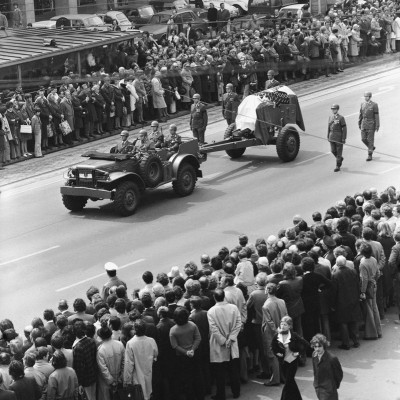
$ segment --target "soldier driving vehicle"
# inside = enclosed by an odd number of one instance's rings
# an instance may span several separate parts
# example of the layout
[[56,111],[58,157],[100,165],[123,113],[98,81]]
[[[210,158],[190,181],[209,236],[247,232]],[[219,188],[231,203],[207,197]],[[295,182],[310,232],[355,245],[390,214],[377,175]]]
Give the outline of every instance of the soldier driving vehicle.
[[132,143],[128,140],[129,134],[130,133],[126,130],[122,130],[120,135],[121,139],[121,143],[119,143],[110,150],[110,153],[115,153],[126,154],[132,151],[133,147]]

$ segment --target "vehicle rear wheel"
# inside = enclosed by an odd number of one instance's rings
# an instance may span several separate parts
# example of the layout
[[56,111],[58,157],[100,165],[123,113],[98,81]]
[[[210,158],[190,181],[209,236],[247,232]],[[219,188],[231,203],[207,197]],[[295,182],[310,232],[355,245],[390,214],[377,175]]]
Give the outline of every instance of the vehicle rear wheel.
[[80,196],[62,195],[62,200],[65,207],[69,210],[75,212],[80,211],[84,208],[87,203],[88,199],[87,197]]
[[190,195],[194,191],[196,183],[197,178],[195,169],[192,165],[188,163],[184,163],[179,167],[177,175],[177,179],[172,183],[174,191],[178,195],[182,197]]
[[157,186],[158,184],[162,182],[163,176],[163,167],[162,162],[157,154],[146,153],[142,158],[140,162],[140,174],[147,186],[152,188]]
[[236,149],[226,150],[227,155],[231,158],[233,159],[240,158],[245,152],[246,148],[240,148]]
[[283,127],[278,135],[277,139],[276,146],[277,153],[280,159],[284,162],[288,162],[292,161],[296,158],[299,151],[300,145],[300,138],[298,132],[293,128],[287,127]]
[[127,181],[123,182],[117,187],[114,202],[116,210],[121,216],[128,216],[133,214],[136,210],[139,204],[140,200],[140,191],[138,185],[133,182]]
[[233,123],[229,125],[228,126],[225,131],[224,134],[224,139],[227,139],[231,137],[234,130],[235,132],[236,128],[236,125],[237,124]]

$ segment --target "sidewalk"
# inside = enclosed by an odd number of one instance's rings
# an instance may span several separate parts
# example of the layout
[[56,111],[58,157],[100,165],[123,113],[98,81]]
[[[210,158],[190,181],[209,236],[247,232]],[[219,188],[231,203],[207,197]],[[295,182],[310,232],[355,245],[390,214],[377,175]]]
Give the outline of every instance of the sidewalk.
[[[118,135],[103,137],[98,140],[88,142],[72,147],[52,152],[39,159],[34,158],[19,162],[6,166],[4,170],[0,170],[0,187],[8,185],[36,176],[59,170],[61,175],[63,170],[74,164],[78,163],[82,161],[81,154],[90,149],[95,149],[102,151],[109,152],[110,148],[120,140]],[[400,54],[395,54],[391,55],[385,55],[375,60],[361,64],[351,65],[342,73],[332,76],[328,78],[324,77],[307,81],[300,82],[290,85],[291,89],[300,97],[334,88],[339,85],[347,84],[356,81],[361,78],[367,78],[388,71],[392,70],[400,66]],[[187,114],[171,119],[163,125],[164,132],[166,132],[170,123],[175,123],[178,128],[178,134],[189,130],[189,116]],[[216,122],[222,119],[221,106],[211,106],[208,110],[209,120],[209,124]],[[131,135],[137,134],[140,128],[130,131]],[[146,128],[149,132],[151,128],[147,126]],[[221,132],[221,139],[224,133]]]

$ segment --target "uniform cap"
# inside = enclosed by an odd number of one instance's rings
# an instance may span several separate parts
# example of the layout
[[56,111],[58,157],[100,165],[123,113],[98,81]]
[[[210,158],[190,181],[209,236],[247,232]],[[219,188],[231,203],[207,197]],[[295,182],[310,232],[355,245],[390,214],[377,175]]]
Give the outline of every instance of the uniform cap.
[[372,93],[370,92],[365,92],[364,95],[364,97],[368,97],[366,96],[371,97],[372,97]]
[[200,99],[200,94],[196,93],[193,95],[193,99]]
[[129,132],[127,130],[123,130],[122,132],[121,130],[120,136],[129,136]]
[[228,88],[233,88],[233,84],[229,83],[226,85],[226,88],[230,87]]
[[337,104],[333,104],[331,107],[331,109],[339,109],[339,105]]
[[111,262],[107,262],[104,266],[105,270],[108,271],[114,271],[118,270],[118,266],[115,263]]
[[152,121],[151,123],[151,127],[158,127],[159,125],[158,121]]

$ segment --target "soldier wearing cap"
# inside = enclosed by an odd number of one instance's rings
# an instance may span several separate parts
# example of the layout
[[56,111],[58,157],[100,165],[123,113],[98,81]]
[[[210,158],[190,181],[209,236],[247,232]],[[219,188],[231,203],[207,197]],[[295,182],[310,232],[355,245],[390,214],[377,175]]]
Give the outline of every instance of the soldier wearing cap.
[[365,92],[364,95],[365,101],[361,105],[359,117],[359,129],[361,130],[361,134],[362,142],[367,146],[368,150],[368,156],[366,161],[371,161],[373,152],[375,150],[374,143],[374,138],[375,132],[378,132],[380,125],[379,115],[379,111],[377,103],[371,101],[372,93],[370,92]]
[[127,286],[125,282],[121,280],[117,277],[117,272],[118,268],[116,264],[112,262],[107,262],[104,267],[109,278],[109,281],[104,284],[102,290],[102,296],[105,302],[109,294],[110,288],[115,287],[113,286],[119,287],[117,286],[123,285],[127,290]]
[[198,139],[199,144],[205,144],[205,132],[208,122],[208,116],[207,111],[205,105],[200,102],[200,95],[196,93],[193,96],[193,100],[194,104],[191,107],[190,129],[192,130],[194,137]]
[[233,86],[230,82],[226,86],[226,92],[223,96],[222,107],[222,113],[227,122],[228,126],[235,122],[240,102],[239,97],[236,93],[233,92]]
[[177,152],[178,152],[180,144],[181,144],[181,139],[180,135],[177,134],[177,127],[174,123],[169,126],[169,134],[166,136],[165,141],[165,147],[168,151],[167,157],[169,158],[170,157]]
[[152,129],[152,131],[149,136],[150,142],[151,140],[154,144],[155,149],[156,148],[160,148],[164,147],[164,136],[160,127],[158,121],[152,121],[151,125]]
[[333,114],[329,117],[328,124],[328,133],[327,137],[331,147],[331,153],[335,156],[336,160],[336,167],[333,172],[339,172],[343,161],[343,145],[345,144],[347,135],[347,128],[345,120],[343,116],[338,113],[339,105],[333,104],[331,108]]
[[265,85],[265,90],[275,87],[279,86],[280,84],[280,82],[279,81],[275,79],[275,71],[273,70],[269,70],[267,73],[268,80],[266,80]]
[[111,153],[115,153],[126,154],[132,151],[132,143],[128,140],[129,134],[128,130],[124,130],[120,132],[121,142],[119,143],[110,150]]

